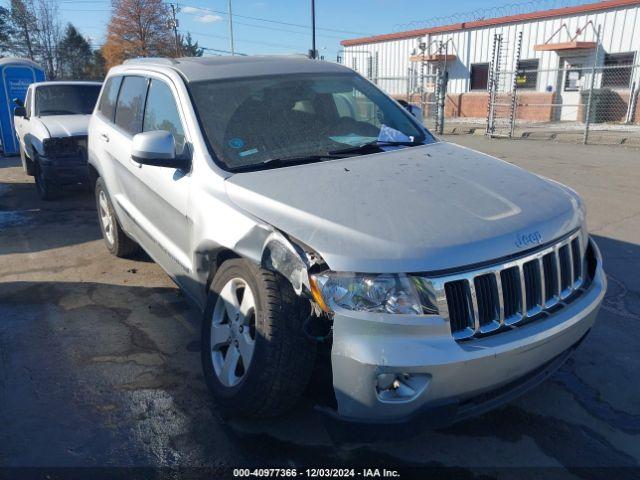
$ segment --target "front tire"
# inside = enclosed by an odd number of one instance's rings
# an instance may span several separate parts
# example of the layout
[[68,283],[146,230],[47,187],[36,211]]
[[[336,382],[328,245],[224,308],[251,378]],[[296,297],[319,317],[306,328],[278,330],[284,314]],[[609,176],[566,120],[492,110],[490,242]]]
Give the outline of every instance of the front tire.
[[207,385],[224,413],[230,416],[264,417],[279,415],[292,408],[297,402],[308,384],[314,364],[316,347],[303,333],[302,325],[309,313],[309,306],[295,294],[290,284],[280,275],[263,269],[246,260],[235,259],[227,261],[221,265],[212,282],[202,325],[201,340],[201,351],[204,376]]
[[137,251],[139,247],[137,243],[128,237],[121,227],[118,220],[102,178],[100,177],[96,180],[95,189],[96,203],[98,214],[98,218],[102,233],[106,246],[110,253],[118,257],[128,257]]
[[55,199],[59,194],[59,187],[51,183],[47,177],[37,157],[36,158],[34,164],[34,173],[36,189],[39,196],[41,200],[47,201]]
[[34,169],[34,165],[33,163],[26,154],[26,152],[21,143],[19,143],[19,151],[23,168],[23,170],[26,175],[33,176],[35,175]]

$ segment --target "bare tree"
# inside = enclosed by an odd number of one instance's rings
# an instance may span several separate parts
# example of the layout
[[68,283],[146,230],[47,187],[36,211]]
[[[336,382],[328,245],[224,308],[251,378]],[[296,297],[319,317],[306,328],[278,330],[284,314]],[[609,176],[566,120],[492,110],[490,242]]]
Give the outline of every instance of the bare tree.
[[174,52],[171,27],[169,22],[170,16],[168,6],[163,0],[112,0],[112,14],[107,31],[107,40],[102,50],[106,63],[107,68],[121,63],[127,58],[157,56],[173,56]]
[[10,51],[14,54],[20,56],[24,56],[32,60],[36,60],[36,51],[38,46],[35,41],[34,36],[36,34],[38,27],[36,19],[36,11],[35,6],[32,0],[11,0],[10,18],[13,27],[10,45]]
[[59,58],[58,47],[61,37],[61,25],[57,3],[53,0],[36,0],[35,8],[37,17],[36,19],[37,27],[35,34],[38,43],[39,49],[38,55],[46,72],[47,78],[54,79],[58,76],[59,64]]

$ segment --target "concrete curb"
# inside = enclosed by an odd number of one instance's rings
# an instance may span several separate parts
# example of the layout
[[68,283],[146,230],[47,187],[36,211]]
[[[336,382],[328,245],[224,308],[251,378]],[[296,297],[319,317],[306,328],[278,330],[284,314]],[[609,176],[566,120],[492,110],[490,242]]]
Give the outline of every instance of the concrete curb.
[[[584,131],[566,131],[558,132],[534,130],[519,131],[515,130],[513,139],[548,140],[564,143],[568,143],[577,144],[582,143],[584,136]],[[588,138],[588,144],[613,145],[624,145],[636,147],[640,147],[640,136],[630,136],[623,132],[618,133],[603,131],[591,131]],[[485,127],[469,127],[459,126],[445,127],[443,135],[460,135],[469,134],[479,136],[485,136]]]

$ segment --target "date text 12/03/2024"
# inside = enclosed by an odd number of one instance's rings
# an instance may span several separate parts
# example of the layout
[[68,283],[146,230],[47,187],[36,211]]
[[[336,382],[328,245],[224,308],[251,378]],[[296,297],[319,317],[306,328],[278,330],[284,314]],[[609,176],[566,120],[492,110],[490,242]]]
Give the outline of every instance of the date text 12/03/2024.
[[233,469],[233,477],[273,477],[294,478],[298,477],[303,478],[394,478],[400,478],[400,473],[396,470],[381,468],[364,468],[360,469],[346,468],[308,468],[303,470],[299,470],[294,468],[267,468],[263,469]]

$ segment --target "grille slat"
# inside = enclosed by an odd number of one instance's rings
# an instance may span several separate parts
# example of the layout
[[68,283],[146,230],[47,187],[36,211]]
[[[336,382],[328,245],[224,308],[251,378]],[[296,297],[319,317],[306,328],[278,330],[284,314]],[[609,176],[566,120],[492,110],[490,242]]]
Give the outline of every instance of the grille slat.
[[546,300],[546,294],[547,290],[546,289],[545,278],[543,258],[541,257],[536,260],[538,272],[538,276],[540,283],[540,302],[541,308],[545,308],[544,307]]
[[543,263],[545,283],[545,306],[548,306],[557,301],[558,291],[558,281],[557,266],[554,252],[553,252],[543,256]]
[[538,313],[541,309],[542,304],[541,297],[541,282],[539,272],[538,259],[528,262],[523,265],[523,269],[526,293],[526,311],[528,316],[532,316]]
[[558,253],[560,268],[560,282],[561,298],[566,297],[571,287],[572,283],[572,271],[571,258],[568,245],[564,245],[559,248]]
[[525,320],[532,321],[538,316],[561,303],[561,304],[581,286],[583,274],[583,260],[579,234],[575,233],[567,239],[533,253],[523,258],[480,271],[442,277],[438,284],[443,316],[449,317],[452,334],[456,340],[460,340],[489,333],[499,329],[504,325],[515,325]]
[[576,238],[571,241],[571,251],[572,257],[573,273],[574,283],[581,281],[582,277],[582,264],[580,244],[579,238]]
[[495,327],[499,326],[500,312],[496,278],[495,274],[486,274],[475,277],[474,282],[478,308],[478,326],[481,328],[496,324]]
[[521,305],[520,301],[521,297],[520,292],[521,287],[518,267],[511,267],[500,272],[503,291],[505,323],[510,324],[520,320],[521,316]]
[[470,294],[468,282],[466,280],[452,281],[445,284],[445,290],[449,312],[449,316],[452,332],[457,332],[462,331],[473,326],[472,309],[470,302]]

